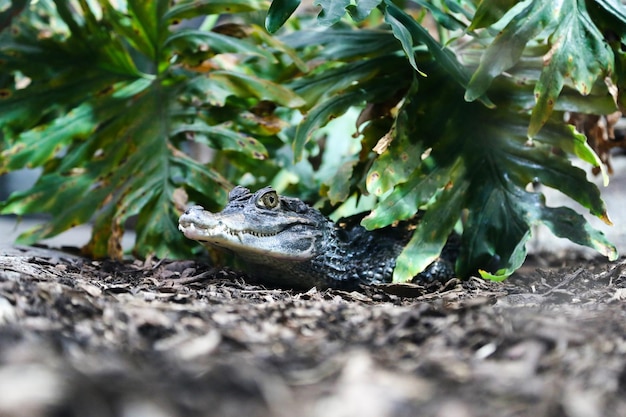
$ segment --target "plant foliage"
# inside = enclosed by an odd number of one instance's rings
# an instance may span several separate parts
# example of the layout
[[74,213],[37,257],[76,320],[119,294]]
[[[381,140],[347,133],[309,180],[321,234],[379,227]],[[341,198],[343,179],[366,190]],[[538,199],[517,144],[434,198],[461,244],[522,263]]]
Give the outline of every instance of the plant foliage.
[[[462,248],[456,271],[463,277],[480,270],[484,277],[501,280],[522,264],[532,225],[544,223],[557,235],[593,248],[614,260],[615,248],[578,213],[566,207],[547,207],[542,194],[529,186],[538,183],[561,191],[609,223],[598,189],[568,159],[575,156],[597,167],[601,163],[582,135],[563,122],[565,111],[603,115],[624,107],[626,19],[623,5],[615,0],[509,1],[494,0],[418,1],[402,6],[390,0],[316,0],[319,14],[311,26],[305,14],[294,26],[283,28],[298,8],[300,0],[248,1],[82,1],[41,0],[36,7],[19,0],[0,12],[0,60],[10,76],[0,79],[1,173],[27,167],[41,167],[42,175],[32,189],[14,194],[0,206],[2,213],[24,214],[42,212],[53,215],[49,223],[26,233],[19,240],[28,244],[93,219],[95,229],[86,250],[92,256],[120,256],[119,243],[128,219],[137,217],[135,254],[177,257],[189,256],[191,246],[176,229],[176,220],[188,197],[214,210],[223,204],[232,183],[274,183],[318,200],[318,206],[333,207],[351,197],[369,194],[377,197],[362,225],[377,229],[427,210],[413,237],[397,261],[394,280],[407,281],[436,258],[453,228],[462,233]],[[361,110],[355,126],[361,149],[338,157],[331,142],[319,134],[328,123],[353,109]],[[191,142],[212,149],[208,162],[200,163],[188,150]],[[239,15],[232,23],[215,25],[216,18],[226,13]],[[273,37],[254,24],[259,18],[255,11],[267,12],[264,24]],[[336,175],[323,175],[312,160],[319,153],[324,169]],[[205,22],[190,28],[184,21],[200,16]]]
[[0,173],[22,168],[43,167],[41,176],[33,188],[13,195],[2,206],[2,213],[49,213],[53,220],[20,236],[21,243],[31,243],[94,219],[93,235],[86,250],[91,256],[120,255],[119,244],[127,219],[137,215],[137,255],[188,256],[191,245],[177,231],[176,191],[185,190],[196,200],[215,208],[224,203],[230,184],[225,174],[217,169],[221,159],[215,157],[213,166],[201,164],[182,150],[191,141],[206,145],[228,157],[230,171],[247,172],[252,168],[271,170],[264,163],[268,158],[267,146],[281,145],[275,134],[282,128],[273,107],[293,108],[303,104],[299,96],[262,74],[263,65],[272,65],[277,75],[280,45],[255,26],[215,28],[211,31],[188,29],[176,25],[182,19],[213,14],[259,10],[263,6],[255,1],[201,2],[181,1],[171,8],[168,1],[147,2],[130,0],[125,3],[93,2],[41,1],[15,17],[1,36],[0,60],[13,77],[14,83],[1,91],[0,112],[4,149],[0,155]]
[[[314,105],[300,125],[293,144],[297,156],[314,130],[352,106],[366,105],[359,121],[369,120],[370,125],[363,129],[363,148],[376,151],[362,154],[352,176],[366,177],[366,191],[380,197],[373,210],[362,222],[367,228],[378,228],[414,216],[420,208],[427,210],[412,239],[399,257],[393,280],[405,282],[439,256],[449,234],[461,221],[462,247],[456,270],[463,277],[479,269],[486,278],[501,279],[510,275],[526,257],[525,245],[535,224],[544,223],[557,235],[593,248],[614,260],[617,255],[614,247],[580,215],[567,207],[547,207],[542,194],[528,189],[530,184],[539,183],[559,190],[589,209],[591,213],[610,223],[597,186],[587,181],[585,173],[571,164],[567,156],[576,156],[597,167],[601,163],[582,135],[563,122],[563,110],[602,114],[613,112],[624,92],[610,94],[610,86],[623,85],[623,74],[615,74],[615,56],[622,54],[619,42],[608,43],[590,17],[585,2],[562,2],[555,12],[553,2],[530,1],[509,11],[515,4],[483,1],[474,13],[463,13],[475,5],[464,1],[465,8],[435,2],[423,3],[442,27],[457,28],[463,21],[463,33],[473,39],[453,38],[445,45],[432,36],[415,18],[388,0],[375,2],[383,17],[385,29],[361,30],[330,29],[321,33],[294,33],[286,42],[303,51],[321,44],[320,55],[345,63],[317,73],[304,80],[296,81],[293,89]],[[371,2],[322,2],[321,22],[336,23],[353,7],[371,7]],[[592,5],[607,19],[625,22],[622,10],[603,1]],[[309,96],[309,87],[323,84],[324,96]],[[375,106],[389,110],[385,115],[370,111]],[[387,119],[387,126],[380,132],[381,119]],[[329,189],[342,187],[331,182]]]

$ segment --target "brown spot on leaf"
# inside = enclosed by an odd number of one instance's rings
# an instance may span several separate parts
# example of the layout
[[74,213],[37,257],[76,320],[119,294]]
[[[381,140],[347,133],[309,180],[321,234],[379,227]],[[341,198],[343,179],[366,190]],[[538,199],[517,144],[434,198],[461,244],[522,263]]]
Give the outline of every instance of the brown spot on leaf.
[[10,90],[8,89],[0,89],[0,99],[5,99],[11,96],[12,94]]
[[39,40],[43,40],[47,39],[52,38],[53,34],[53,32],[52,31],[48,29],[43,29],[45,30],[40,30],[37,35],[37,39]]
[[237,142],[239,146],[244,147],[246,147],[246,145],[244,141],[242,140],[238,140]]
[[584,83],[581,83],[581,87],[580,91],[582,95],[588,95],[589,93],[589,89],[586,83],[582,82]]
[[83,175],[86,171],[86,169],[82,167],[75,167],[71,169],[70,168],[69,175],[72,176],[78,176]]
[[380,155],[381,154],[385,152],[393,140],[393,136],[391,132],[387,132],[382,138],[378,140],[377,144],[374,146],[373,151]]
[[265,155],[257,151],[256,150],[253,154],[254,158],[262,160],[266,159]]
[[95,94],[98,96],[102,96],[108,94],[114,90],[113,86],[111,85],[108,86],[102,89]]
[[262,117],[267,117],[273,114],[277,106],[274,102],[267,100],[260,100],[255,106],[250,109],[251,112],[257,116]]

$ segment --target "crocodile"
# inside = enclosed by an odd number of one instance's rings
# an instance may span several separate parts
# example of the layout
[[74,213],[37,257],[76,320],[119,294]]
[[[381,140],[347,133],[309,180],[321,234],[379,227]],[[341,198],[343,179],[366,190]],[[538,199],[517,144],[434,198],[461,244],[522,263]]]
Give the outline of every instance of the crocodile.
[[[236,186],[229,194],[229,200],[225,208],[219,213],[212,213],[197,205],[189,207],[179,218],[179,228],[187,238],[197,241],[208,247],[225,249],[233,252],[244,261],[252,275],[270,284],[302,289],[315,287],[349,289],[364,284],[390,283],[397,257],[410,238],[415,227],[415,223],[405,222],[368,232],[356,218],[347,218],[334,223],[316,209],[311,207],[299,199],[280,195],[270,187],[265,187],[253,193],[243,186]],[[415,277],[413,281],[428,280],[444,280],[454,276],[453,263],[457,254],[456,245],[449,242],[439,258],[432,263],[426,270]]]

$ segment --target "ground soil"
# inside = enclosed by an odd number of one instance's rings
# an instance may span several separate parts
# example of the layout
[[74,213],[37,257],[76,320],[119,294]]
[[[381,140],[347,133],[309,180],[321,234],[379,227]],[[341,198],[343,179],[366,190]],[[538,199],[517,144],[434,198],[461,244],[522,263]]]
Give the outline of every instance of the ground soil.
[[9,416],[151,416],[269,416],[340,417],[425,416],[448,417],[501,416],[601,417],[626,416],[626,263],[534,258],[515,276],[502,284],[475,279],[427,285],[395,285],[363,288],[359,293],[333,290],[292,291],[265,287],[240,273],[195,262],[146,261],[122,263],[90,260],[34,248],[6,248],[0,252],[0,417]]

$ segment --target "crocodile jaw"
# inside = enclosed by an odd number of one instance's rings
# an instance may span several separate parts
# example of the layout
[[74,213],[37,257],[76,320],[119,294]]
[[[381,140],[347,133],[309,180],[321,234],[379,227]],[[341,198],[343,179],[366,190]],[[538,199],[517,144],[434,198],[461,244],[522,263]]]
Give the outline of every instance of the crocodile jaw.
[[277,259],[300,261],[306,261],[317,255],[319,243],[323,234],[317,230],[312,222],[304,221],[300,218],[288,216],[279,216],[263,220],[263,224],[251,224],[244,214],[236,212],[224,213],[212,213],[199,206],[192,206],[179,218],[179,229],[187,238],[198,241],[207,246],[225,248],[233,251],[244,258],[252,259],[265,256]]

